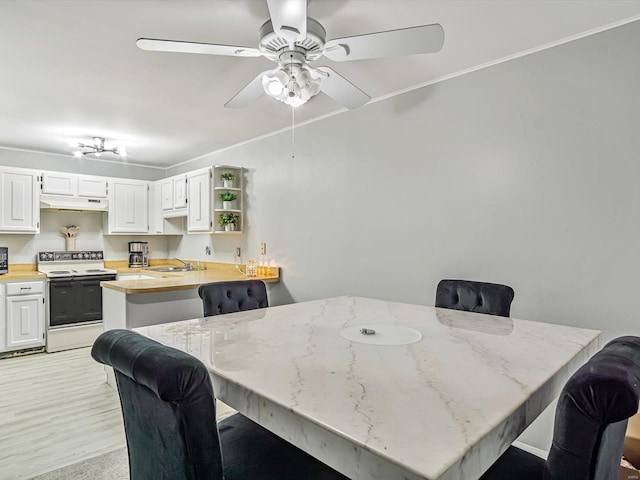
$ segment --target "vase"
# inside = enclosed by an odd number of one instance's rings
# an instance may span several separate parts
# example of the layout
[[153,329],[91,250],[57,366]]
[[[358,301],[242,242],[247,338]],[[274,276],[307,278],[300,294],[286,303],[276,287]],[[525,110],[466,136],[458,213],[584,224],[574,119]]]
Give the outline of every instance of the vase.
[[222,202],[223,206],[223,209],[226,210],[230,210],[234,207],[232,205],[233,201],[224,201]]
[[223,187],[228,188],[233,188],[233,180],[223,180]]
[[76,249],[76,238],[74,237],[67,237],[65,238],[66,242],[66,246],[65,247],[66,251],[75,251]]
[[235,231],[235,224],[226,224],[224,228],[225,228],[225,231]]

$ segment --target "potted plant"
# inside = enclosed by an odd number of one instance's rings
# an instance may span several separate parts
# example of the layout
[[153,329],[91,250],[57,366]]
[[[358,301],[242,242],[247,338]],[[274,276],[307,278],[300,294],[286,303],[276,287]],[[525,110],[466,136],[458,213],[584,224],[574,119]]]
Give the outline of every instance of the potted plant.
[[220,193],[219,196],[220,200],[222,201],[223,209],[228,210],[232,209],[233,207],[231,203],[237,199],[237,195],[233,193],[227,191],[227,192]]
[[221,213],[219,220],[219,225],[224,228],[225,231],[235,231],[237,226],[239,222],[239,215],[232,213]]
[[231,188],[233,187],[233,183],[236,178],[236,175],[231,171],[224,171],[220,176],[220,178],[223,182],[223,186],[226,188]]

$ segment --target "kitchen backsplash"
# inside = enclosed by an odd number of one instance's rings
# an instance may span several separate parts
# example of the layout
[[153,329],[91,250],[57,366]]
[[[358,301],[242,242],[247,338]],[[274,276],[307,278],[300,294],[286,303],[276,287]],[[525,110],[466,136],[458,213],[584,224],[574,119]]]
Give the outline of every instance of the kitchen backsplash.
[[76,225],[80,227],[76,242],[76,250],[104,250],[106,260],[128,260],[128,242],[135,240],[149,242],[150,258],[169,258],[167,237],[157,236],[129,235],[103,235],[103,213],[85,213],[66,211],[43,211],[41,213],[41,234],[30,235],[26,234],[0,234],[0,246],[7,246],[9,250],[9,257],[10,263],[34,263],[36,252],[41,251],[65,251],[65,240],[59,229],[65,226]]

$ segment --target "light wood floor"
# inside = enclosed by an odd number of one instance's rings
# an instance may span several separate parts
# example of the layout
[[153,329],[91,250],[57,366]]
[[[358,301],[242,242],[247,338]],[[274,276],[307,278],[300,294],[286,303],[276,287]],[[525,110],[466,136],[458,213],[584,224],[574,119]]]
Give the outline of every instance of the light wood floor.
[[45,353],[0,360],[0,479],[21,480],[126,446],[118,393],[107,385],[103,366],[91,359],[89,347],[50,354]]
[[[49,354],[44,353],[0,360],[0,480],[23,480],[118,449],[126,445],[118,394],[106,382],[104,368],[90,357],[90,347]],[[221,402],[217,402],[218,421],[236,412]]]

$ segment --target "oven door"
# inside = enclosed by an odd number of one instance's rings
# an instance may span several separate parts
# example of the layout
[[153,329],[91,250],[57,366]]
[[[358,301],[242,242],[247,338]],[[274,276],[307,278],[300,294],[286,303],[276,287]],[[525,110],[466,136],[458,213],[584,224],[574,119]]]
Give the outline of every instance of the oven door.
[[102,320],[102,289],[99,285],[101,281],[115,280],[116,275],[101,275],[97,276],[67,277],[49,278],[49,328],[57,328],[74,325],[98,322]]

